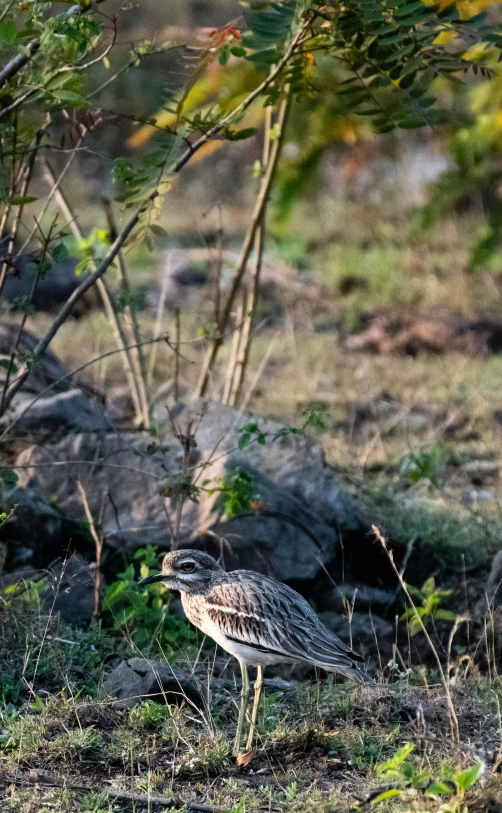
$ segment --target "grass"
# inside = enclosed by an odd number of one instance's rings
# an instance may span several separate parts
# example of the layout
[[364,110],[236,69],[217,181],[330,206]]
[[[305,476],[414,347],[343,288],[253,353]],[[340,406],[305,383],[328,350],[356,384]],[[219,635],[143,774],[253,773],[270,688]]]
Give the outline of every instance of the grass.
[[103,661],[113,652],[114,642],[98,623],[93,623],[85,630],[75,629],[61,623],[58,616],[48,615],[40,604],[37,587],[32,587],[18,595],[14,590],[0,597],[0,700],[5,705],[20,702],[32,693],[34,684],[47,694],[63,690],[75,695],[84,688],[91,695],[96,695],[101,681]]
[[[260,743],[251,766],[239,770],[230,758],[234,713],[221,713],[217,730],[212,732],[188,709],[164,708],[162,715],[153,714],[150,702],[124,716],[102,701],[78,698],[49,700],[28,713],[4,712],[1,719],[0,770],[8,784],[15,777],[37,775],[57,783],[64,779],[65,787],[32,789],[10,783],[11,810],[29,810],[35,794],[58,809],[113,809],[129,809],[119,798],[107,808],[110,791],[169,799],[197,800],[230,811],[268,809],[287,811],[350,809],[359,794],[365,795],[381,783],[381,770],[408,742],[417,745],[408,761],[413,775],[442,776],[447,768],[453,777],[478,762],[482,753],[480,742],[497,750],[500,746],[500,724],[493,699],[494,685],[484,698],[473,699],[469,683],[453,691],[463,737],[459,748],[454,747],[447,735],[447,726],[439,688],[412,686],[406,681],[372,690],[336,685],[330,680],[312,687],[306,684],[287,696],[264,700],[259,731]],[[413,809],[440,811],[441,793],[434,802]],[[225,695],[216,690],[213,700],[215,707],[225,708]],[[499,789],[495,776],[490,785]],[[272,703],[274,715],[266,707]]]

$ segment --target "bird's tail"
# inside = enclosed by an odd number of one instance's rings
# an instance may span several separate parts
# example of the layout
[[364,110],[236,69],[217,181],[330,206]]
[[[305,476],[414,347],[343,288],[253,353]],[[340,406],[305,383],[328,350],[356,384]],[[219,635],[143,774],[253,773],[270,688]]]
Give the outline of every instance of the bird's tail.
[[370,686],[376,686],[377,684],[376,680],[354,663],[348,664],[340,664],[335,667],[331,666],[330,667],[326,666],[327,671],[330,671],[338,673],[358,683]]

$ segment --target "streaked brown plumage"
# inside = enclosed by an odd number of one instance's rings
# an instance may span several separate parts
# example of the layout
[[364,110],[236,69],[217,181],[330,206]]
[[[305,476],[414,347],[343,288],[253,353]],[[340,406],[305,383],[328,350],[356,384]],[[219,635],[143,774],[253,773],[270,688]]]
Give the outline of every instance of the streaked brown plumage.
[[225,572],[212,557],[199,551],[181,550],[167,554],[163,562],[161,573],[143,580],[142,585],[161,580],[169,589],[180,590],[184,610],[189,620],[239,661],[242,673],[243,687],[234,754],[238,755],[241,735],[249,693],[248,666],[256,666],[258,670],[247,750],[251,750],[260,693],[263,683],[263,668],[267,665],[283,662],[301,662],[335,672],[362,683],[374,682],[360,667],[362,658],[336,636],[324,627],[307,601],[292,589],[276,580],[248,570]]

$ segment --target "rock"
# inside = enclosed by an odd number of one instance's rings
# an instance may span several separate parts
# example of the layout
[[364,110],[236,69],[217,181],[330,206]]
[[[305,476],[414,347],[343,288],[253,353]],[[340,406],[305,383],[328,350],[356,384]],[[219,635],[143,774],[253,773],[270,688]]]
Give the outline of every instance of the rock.
[[[51,385],[53,385],[52,392],[66,391],[73,386],[72,379],[68,374],[68,370],[52,351],[47,349],[38,363],[32,370],[23,387],[23,391],[38,395]],[[0,326],[0,358],[5,361],[10,360],[12,350],[16,343],[19,329],[17,324],[2,322]],[[18,348],[24,354],[29,354],[33,352],[39,341],[38,337],[24,329]],[[0,367],[0,383],[2,387],[5,379],[5,368]]]
[[[178,545],[204,547],[217,555],[222,552],[227,568],[247,567],[276,575],[285,581],[314,579],[323,563],[332,561],[336,555],[340,535],[361,532],[362,525],[350,499],[337,484],[331,468],[326,464],[321,444],[306,435],[288,434],[265,446],[255,443],[238,450],[238,430],[248,419],[232,408],[213,403],[177,404],[172,413],[183,434],[189,425],[196,426],[196,446],[190,453],[190,466],[204,465],[202,480],[218,486],[218,479],[242,468],[251,479],[255,496],[264,502],[266,509],[301,523],[318,539],[320,550],[303,530],[280,516],[270,517],[256,513],[252,516],[225,521],[217,493],[210,495],[203,489],[196,501],[186,500]],[[83,510],[76,484],[77,478],[84,484],[91,512],[102,513],[107,543],[119,549],[135,549],[149,542],[167,550],[170,546],[170,525],[176,522],[176,495],[168,491],[179,476],[182,456],[180,443],[167,422],[161,432],[162,446],[154,444],[150,438],[132,434],[78,435],[67,437],[52,446],[32,447],[21,453],[16,464],[29,468],[20,469],[20,483],[57,496],[59,505],[70,516],[83,519]],[[280,425],[264,421],[259,424],[265,432],[276,433]],[[54,460],[71,464],[62,466],[41,465]],[[215,540],[214,534],[223,535],[225,541]],[[170,516],[170,524],[166,519],[166,506]],[[165,503],[161,491],[168,493]]]
[[[51,270],[44,276],[39,278],[32,296],[31,295],[34,277],[33,263],[37,261],[40,253],[32,252],[15,257],[11,271],[7,276],[3,292],[6,301],[13,302],[18,299],[31,296],[32,303],[37,311],[51,311],[63,304],[83,280],[84,275],[79,276],[75,275],[76,259],[71,259],[58,263],[52,262]],[[88,292],[78,304],[72,313],[81,314],[95,303],[95,295]]]
[[113,427],[111,422],[101,405],[93,401],[77,388],[38,399],[25,413],[25,410],[33,400],[32,396],[16,398],[13,409],[9,410],[8,415],[9,421],[17,418],[16,432],[45,431],[49,432],[64,431],[87,431],[91,432],[108,431]]
[[324,625],[347,643],[351,642],[355,650],[362,649],[374,648],[376,640],[380,654],[386,655],[390,651],[394,634],[394,627],[390,622],[374,614],[354,612],[349,623],[349,619],[331,611],[319,613],[319,618]]
[[488,612],[492,612],[498,609],[502,604],[502,549],[494,557],[484,593],[482,597],[477,603],[474,610],[474,616],[477,618],[483,618]]
[[172,667],[166,662],[145,659],[137,657],[122,662],[114,668],[104,681],[103,688],[106,694],[117,699],[116,707],[123,709],[129,709],[141,702],[149,699],[162,704],[174,704],[179,705],[184,702],[188,702],[197,708],[203,709],[203,700],[195,683],[187,678],[183,672]]
[[[97,399],[93,399],[90,391],[86,392],[77,387],[67,368],[51,351],[47,350],[33,370],[5,413],[0,419],[0,428],[7,426],[16,420],[16,432],[30,432],[41,431],[50,433],[59,430],[84,431],[110,431],[113,427],[110,419]],[[16,324],[1,323],[0,328],[0,360],[9,361],[16,342],[19,328]],[[27,355],[33,353],[39,338],[24,330],[18,350]],[[5,380],[6,369],[0,366],[0,388]]]
[[[173,310],[173,302],[198,312],[214,313],[215,260],[218,255],[217,249],[200,249],[170,250],[164,266],[160,269],[159,280],[150,287],[146,294],[146,307],[153,316],[157,313],[159,301],[164,300],[166,309]],[[261,305],[269,312],[282,313],[286,307],[290,314],[296,311],[305,318],[314,315],[334,315],[338,310],[330,293],[320,282],[316,272],[304,270],[300,271],[276,258],[272,261],[264,257],[261,275]],[[223,270],[221,281],[223,295],[227,294],[232,271],[238,259],[237,252],[224,250],[221,255]]]
[[[48,609],[52,607],[54,612],[58,612],[63,621],[73,626],[80,627],[86,627],[93,617],[95,605],[95,594],[96,572],[95,564],[89,564],[80,554],[74,554],[68,559],[50,568],[47,591],[43,601]],[[102,578],[100,586],[100,599],[104,594],[106,586]]]
[[377,608],[381,610],[386,610],[396,601],[396,591],[374,587],[361,583],[355,584],[345,584],[339,588],[332,590],[331,594],[323,599],[323,606],[328,610],[332,610],[336,612],[344,612],[348,603],[349,607],[353,605],[357,610],[365,609],[365,610]]
[[[40,582],[42,578],[46,578],[46,583],[40,594],[42,604],[46,612],[59,613],[62,621],[75,627],[86,627],[92,618],[94,613],[95,580],[96,574],[95,564],[89,564],[80,554],[75,554],[64,561],[60,561],[45,571],[38,570],[30,566],[20,567],[0,578],[0,590],[15,584],[22,584],[32,581]],[[106,588],[106,584],[102,578],[100,593],[102,597]]]
[[8,491],[3,499],[2,509],[8,512],[14,509],[9,519],[0,529],[0,539],[7,547],[6,569],[11,570],[19,566],[28,564],[36,568],[45,567],[56,558],[65,554],[69,547],[80,547],[85,549],[89,544],[82,536],[82,531],[78,524],[68,519],[51,505],[36,491],[30,488],[16,487]]

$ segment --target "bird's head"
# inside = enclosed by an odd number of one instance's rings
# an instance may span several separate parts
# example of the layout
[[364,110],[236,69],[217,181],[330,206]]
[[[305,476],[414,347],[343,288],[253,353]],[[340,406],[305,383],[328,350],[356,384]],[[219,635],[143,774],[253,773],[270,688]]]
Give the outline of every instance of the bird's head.
[[146,578],[139,582],[139,587],[158,582],[162,582],[166,588],[187,593],[196,593],[208,586],[216,573],[223,570],[212,556],[196,550],[179,550],[167,554],[164,558],[161,572]]

